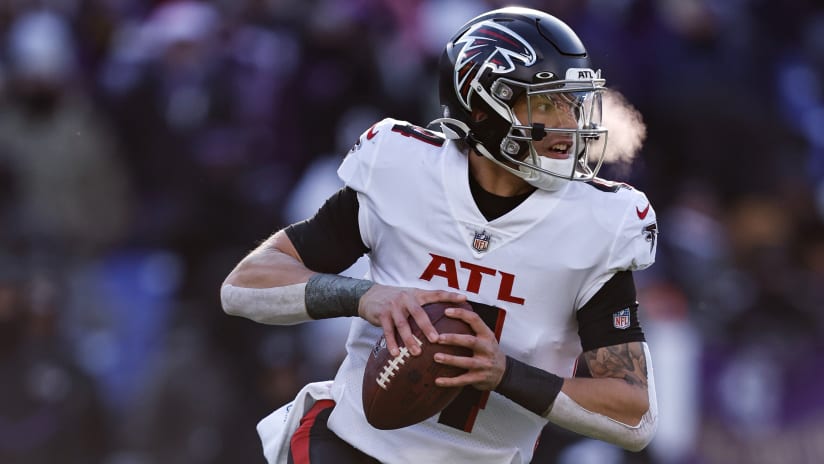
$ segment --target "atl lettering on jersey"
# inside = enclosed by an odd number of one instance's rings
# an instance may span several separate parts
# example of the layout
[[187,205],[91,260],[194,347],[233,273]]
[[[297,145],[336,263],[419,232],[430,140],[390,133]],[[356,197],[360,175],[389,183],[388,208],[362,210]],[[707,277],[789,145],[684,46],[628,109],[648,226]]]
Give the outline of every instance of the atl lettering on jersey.
[[[473,293],[478,294],[485,275],[490,277],[486,280],[497,278],[498,288],[497,299],[503,301],[522,305],[526,304],[524,298],[512,295],[515,279],[515,275],[491,268],[463,261],[457,261],[451,258],[430,253],[431,260],[419,278],[430,282],[434,279],[444,279],[448,287]],[[459,284],[459,268],[462,274],[468,273],[466,288],[462,289]]]

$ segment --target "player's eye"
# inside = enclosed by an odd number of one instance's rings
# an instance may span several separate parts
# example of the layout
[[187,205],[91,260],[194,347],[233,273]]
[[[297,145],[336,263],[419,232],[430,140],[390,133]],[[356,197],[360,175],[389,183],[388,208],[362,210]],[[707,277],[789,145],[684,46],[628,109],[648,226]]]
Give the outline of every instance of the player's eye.
[[558,105],[550,97],[546,95],[542,95],[537,98],[534,102],[533,107],[534,111],[547,113],[558,109]]

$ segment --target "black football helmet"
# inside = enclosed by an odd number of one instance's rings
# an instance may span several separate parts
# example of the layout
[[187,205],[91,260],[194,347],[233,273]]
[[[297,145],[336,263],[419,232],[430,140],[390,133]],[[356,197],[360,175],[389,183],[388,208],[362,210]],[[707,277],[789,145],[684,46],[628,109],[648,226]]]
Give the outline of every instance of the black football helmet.
[[[447,44],[440,61],[440,98],[445,117],[435,120],[449,138],[465,140],[474,150],[538,188],[554,190],[566,180],[590,180],[596,176],[605,155],[607,130],[601,126],[601,96],[606,84],[599,71],[592,70],[588,53],[575,32],[562,21],[541,11],[518,7],[508,7],[487,12],[469,21]],[[536,117],[537,108],[544,110],[550,106],[561,115],[549,119]]]

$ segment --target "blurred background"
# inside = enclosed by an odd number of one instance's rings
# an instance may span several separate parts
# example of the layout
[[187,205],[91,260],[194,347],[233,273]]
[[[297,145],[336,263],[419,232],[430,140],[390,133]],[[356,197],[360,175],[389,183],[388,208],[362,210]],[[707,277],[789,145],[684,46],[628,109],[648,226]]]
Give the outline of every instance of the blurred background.
[[[462,23],[481,12],[510,2],[467,0],[221,0],[212,2],[125,0],[5,0],[0,9],[0,464],[95,463],[111,464],[264,462],[254,424],[289,399],[308,381],[331,378],[341,357],[346,321],[325,321],[293,327],[268,327],[222,314],[219,284],[241,257],[278,228],[309,215],[339,184],[334,170],[360,133],[387,115],[424,125],[438,115],[436,62],[445,41]],[[586,463],[824,463],[824,362],[818,356],[824,330],[824,5],[814,0],[538,0],[519,3],[558,15],[579,33],[610,84],[641,112],[648,131],[645,145],[634,161],[606,168],[604,176],[630,183],[647,192],[657,210],[661,234],[657,265],[637,275],[642,320],[653,354],[661,416],[659,433],[647,451],[634,455],[548,427],[533,462]]]

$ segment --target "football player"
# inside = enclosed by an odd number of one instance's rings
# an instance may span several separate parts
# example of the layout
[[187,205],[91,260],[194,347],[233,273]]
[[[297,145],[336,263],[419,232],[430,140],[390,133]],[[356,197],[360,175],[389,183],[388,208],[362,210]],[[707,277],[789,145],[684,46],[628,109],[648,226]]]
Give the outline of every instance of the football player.
[[[269,462],[321,463],[372,462],[528,463],[546,422],[632,450],[644,449],[654,434],[658,415],[650,355],[638,318],[633,272],[653,264],[656,247],[656,215],[645,195],[632,187],[596,178],[605,154],[607,129],[600,124],[605,82],[575,32],[559,19],[536,10],[508,6],[471,19],[447,44],[440,63],[440,97],[445,111],[435,131],[387,118],[365,131],[337,171],[345,184],[313,217],[275,233],[241,261],[225,280],[220,294],[225,312],[268,324],[293,324],[320,318],[353,317],[344,360],[333,381],[308,385],[294,402],[267,417],[258,426]],[[395,430],[376,430],[365,421],[361,397],[362,376],[369,352],[382,334],[392,355],[398,354],[395,332],[414,355],[420,354],[406,319],[411,315],[430,341],[471,348],[472,357],[438,356],[435,361],[467,369],[464,375],[436,380],[439,386],[465,386],[460,396],[439,414],[412,426]],[[476,310],[452,309],[449,316],[467,321],[476,335],[437,334],[421,306],[434,300],[456,303],[469,300]],[[336,275],[365,254],[369,257],[369,273],[360,280]],[[589,371],[585,377],[575,375],[576,369]]]

